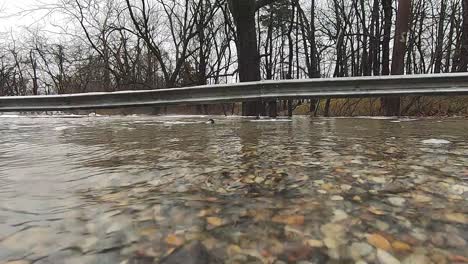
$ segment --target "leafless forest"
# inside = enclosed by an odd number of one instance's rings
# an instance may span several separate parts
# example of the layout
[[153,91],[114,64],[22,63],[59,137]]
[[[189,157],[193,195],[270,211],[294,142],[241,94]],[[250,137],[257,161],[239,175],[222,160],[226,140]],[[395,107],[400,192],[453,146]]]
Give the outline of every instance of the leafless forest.
[[[59,0],[54,4],[40,8],[60,18],[53,23],[55,34],[38,27],[19,29],[20,34],[3,33],[0,43],[0,96],[55,94],[166,88],[243,81],[335,77],[466,72],[468,67],[468,0],[245,0]],[[274,102],[264,105],[244,103],[243,114],[254,114],[267,111],[273,116],[278,109],[290,109],[307,106],[307,111],[315,112],[320,108],[327,116],[331,107],[346,114],[354,108],[366,106],[371,111],[377,107],[384,114],[405,113],[430,101],[431,108],[455,101],[453,112],[466,112],[466,99],[454,98],[442,99],[398,98],[343,100]]]

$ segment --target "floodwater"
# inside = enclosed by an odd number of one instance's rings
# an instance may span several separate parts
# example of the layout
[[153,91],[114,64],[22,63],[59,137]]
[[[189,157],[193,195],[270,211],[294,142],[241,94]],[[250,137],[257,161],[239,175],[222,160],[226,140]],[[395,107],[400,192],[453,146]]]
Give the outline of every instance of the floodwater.
[[468,263],[468,120],[464,119],[313,119],[302,117],[276,121],[215,117],[216,124],[206,124],[208,117],[158,117],[10,118],[0,116],[0,263],[42,264],[47,263],[118,263],[122,264],[149,263],[460,263]]

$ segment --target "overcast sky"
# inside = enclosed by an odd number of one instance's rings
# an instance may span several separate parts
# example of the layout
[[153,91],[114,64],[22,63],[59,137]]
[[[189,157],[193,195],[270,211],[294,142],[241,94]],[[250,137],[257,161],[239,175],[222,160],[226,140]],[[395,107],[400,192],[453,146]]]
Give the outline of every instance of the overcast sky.
[[12,29],[15,31],[22,27],[40,24],[44,25],[45,23],[41,18],[45,17],[46,11],[37,11],[32,13],[24,11],[37,9],[38,7],[56,2],[53,0],[0,0],[0,31],[4,32]]

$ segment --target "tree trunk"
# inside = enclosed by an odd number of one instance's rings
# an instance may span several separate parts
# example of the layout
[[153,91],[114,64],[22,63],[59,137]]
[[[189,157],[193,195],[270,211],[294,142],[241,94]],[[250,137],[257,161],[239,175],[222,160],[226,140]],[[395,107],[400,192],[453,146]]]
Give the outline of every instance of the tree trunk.
[[[316,39],[315,32],[316,31],[315,24],[315,0],[311,0],[310,11],[310,21],[308,22],[302,9],[300,5],[297,5],[298,10],[300,10],[300,22],[297,26],[301,28],[301,30],[305,60],[307,68],[307,74],[308,78],[320,78],[320,70],[318,66],[318,59]],[[316,98],[311,98],[309,112],[315,114],[317,106],[319,100]],[[310,42],[310,48],[309,48],[307,40]]]
[[329,97],[326,101],[325,106],[324,115],[325,117],[329,117],[330,115],[330,110],[331,100]]
[[[201,0],[200,5],[198,22],[196,24],[198,33],[199,49],[199,60],[197,72],[197,85],[207,85],[207,60],[205,52],[206,39],[205,32],[204,24],[206,19],[205,18],[205,4],[203,0]],[[208,115],[208,105],[204,104],[202,105],[198,105],[197,108],[199,114],[203,114]]]
[[442,69],[443,48],[444,32],[444,26],[446,10],[446,6],[447,0],[441,0],[440,14],[438,23],[437,40],[435,54],[435,60],[434,73],[440,73]]
[[32,49],[30,52],[30,60],[33,73],[33,80],[32,78],[33,84],[33,91],[32,89],[33,95],[38,95],[38,84],[37,67],[37,62],[35,58],[34,57]]
[[380,5],[379,0],[374,0],[372,12],[372,20],[370,30],[371,39],[370,46],[368,62],[369,67],[372,67],[372,72],[374,76],[380,75],[379,53],[380,41],[380,26],[379,28],[380,20]]
[[[411,0],[400,0],[399,3],[396,22],[396,26],[394,44],[392,60],[392,64],[391,75],[400,75],[404,74],[404,65],[406,49],[406,43],[408,34],[409,26],[409,22],[411,11]],[[386,116],[396,116],[400,115],[400,97],[386,97],[383,101],[384,112]]]
[[[255,20],[256,4],[256,0],[230,0],[229,3],[230,10],[237,28],[237,42],[236,42],[238,57],[238,66],[239,78],[241,82],[258,81],[260,80],[260,58],[257,47],[257,38]],[[242,113],[245,116],[257,116],[260,112],[261,102],[256,101],[254,102],[243,102]]]
[[[269,20],[267,32],[266,44],[264,48],[265,57],[265,65],[266,79],[268,80],[272,80],[273,78],[273,29],[273,12],[271,12],[269,18]],[[271,117],[276,118],[278,114],[277,109],[277,101],[275,100],[268,103],[268,115]]]
[[467,72],[468,70],[468,0],[463,0],[463,7],[462,9],[463,15],[462,34],[460,55],[458,67],[458,72]]
[[[360,6],[362,14],[361,20],[363,32],[362,51],[362,59],[361,63],[362,75],[366,76],[370,76],[371,74],[371,65],[369,65],[369,57],[370,55],[368,49],[368,36],[374,32],[369,32],[369,30],[366,21],[366,13],[364,0],[360,0]],[[358,10],[355,11],[358,12]]]
[[383,0],[382,5],[383,5],[384,15],[384,33],[382,45],[382,75],[389,75],[390,73],[390,42],[391,36],[390,38],[392,23],[392,17],[393,13],[392,8],[392,0]]
[[451,58],[452,52],[453,38],[455,26],[455,17],[456,13],[454,9],[452,7],[452,13],[450,16],[450,27],[448,35],[448,37],[447,52],[445,58],[445,71],[446,73],[450,72]]
[[[292,7],[291,14],[291,18],[288,33],[287,35],[288,39],[288,47],[289,51],[288,58],[288,72],[286,78],[287,79],[293,79],[293,70],[294,50],[294,44],[292,36],[293,26],[294,28],[295,12],[295,6],[293,2]],[[289,99],[287,103],[288,103],[288,116],[292,118],[293,112],[292,114],[293,108],[293,100]]]

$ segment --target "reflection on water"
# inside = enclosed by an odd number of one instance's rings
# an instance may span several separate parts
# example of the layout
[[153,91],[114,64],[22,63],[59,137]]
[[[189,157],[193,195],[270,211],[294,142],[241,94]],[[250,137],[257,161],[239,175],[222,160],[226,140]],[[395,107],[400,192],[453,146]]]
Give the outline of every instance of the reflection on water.
[[200,241],[192,250],[207,250],[210,258],[192,259],[196,263],[338,263],[466,263],[468,259],[468,121],[463,119],[422,120],[322,119],[295,118],[290,122],[256,122],[235,118],[218,118],[215,125],[205,124],[205,119],[174,117],[135,117],[64,119],[58,118],[0,118],[0,263],[20,260],[25,263],[172,263],[194,241]]

